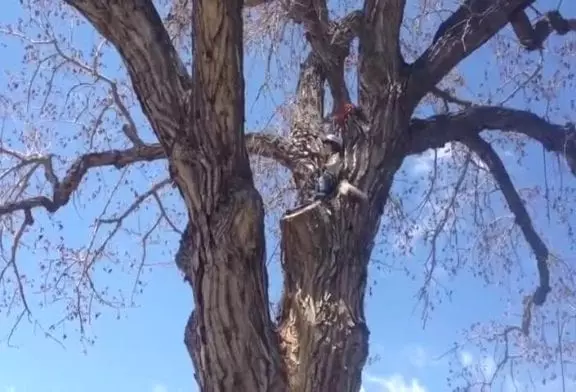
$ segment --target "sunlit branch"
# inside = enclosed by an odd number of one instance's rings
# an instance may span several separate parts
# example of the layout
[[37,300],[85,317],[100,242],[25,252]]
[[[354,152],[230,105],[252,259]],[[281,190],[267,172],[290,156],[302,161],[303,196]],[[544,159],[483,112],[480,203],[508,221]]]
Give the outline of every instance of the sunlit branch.
[[280,135],[261,133],[247,133],[245,136],[246,147],[249,154],[271,159],[288,169],[292,170],[295,163],[295,156],[296,152],[291,142],[286,138]]
[[289,140],[291,145],[298,154],[297,158],[291,160],[294,167],[293,173],[296,184],[303,188],[315,166],[315,159],[320,151],[319,143],[324,113],[324,97],[325,93],[324,84],[326,78],[325,69],[320,58],[313,50],[301,66],[296,92],[296,96],[290,128]]

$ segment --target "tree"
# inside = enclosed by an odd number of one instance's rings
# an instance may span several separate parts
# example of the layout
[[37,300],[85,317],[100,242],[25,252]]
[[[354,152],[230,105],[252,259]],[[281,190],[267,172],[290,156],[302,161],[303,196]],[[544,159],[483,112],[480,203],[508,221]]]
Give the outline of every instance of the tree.
[[[170,175],[135,200],[154,199],[162,206],[158,190],[172,182],[179,191],[189,218],[175,260],[194,292],[195,304],[184,335],[202,391],[358,391],[368,352],[368,332],[363,307],[370,257],[386,206],[391,204],[391,188],[400,168],[407,157],[456,142],[464,153],[459,177],[439,229],[446,225],[471,166],[490,172],[538,264],[539,287],[526,301],[521,332],[528,335],[534,305],[544,305],[550,288],[550,251],[535,228],[528,211],[492,141],[480,134],[487,130],[500,130],[505,141],[522,134],[565,159],[575,176],[576,143],[574,126],[555,123],[523,109],[474,103],[461,99],[443,86],[459,78],[455,68],[511,24],[524,49],[534,52],[554,32],[564,35],[576,29],[576,22],[553,12],[538,16],[533,28],[524,11],[534,2],[522,0],[468,0],[454,9],[437,30],[433,42],[421,48],[414,41],[404,49],[400,33],[411,3],[398,0],[366,0],[340,18],[331,17],[327,1],[270,2],[255,0],[182,0],[171,2],[164,22],[158,11],[167,4],[148,0],[65,0],[64,15],[82,15],[104,39],[95,49],[93,65],[78,60],[78,53],[60,44],[60,35],[49,36],[41,42],[53,47],[59,60],[74,66],[110,88],[92,125],[97,130],[112,105],[126,121],[121,134],[132,144],[126,148],[84,153],[59,177],[50,155],[23,156],[6,147],[3,152],[19,162],[18,173],[26,166],[43,169],[52,194],[27,196],[28,190],[6,195],[0,214],[23,214],[22,225],[15,231],[11,256],[0,278],[9,270],[21,281],[15,251],[40,208],[54,215],[69,202],[86,175],[94,168],[109,166],[123,168],[141,162],[167,160]],[[297,190],[297,197],[302,203],[310,190],[310,181],[322,163],[320,140],[326,115],[325,84],[330,92],[334,114],[352,97],[346,81],[356,38],[357,62],[352,64],[358,85],[357,104],[368,118],[368,125],[349,119],[344,128],[344,171],[346,178],[370,196],[365,204],[341,196],[282,217],[280,228],[284,285],[277,320],[271,320],[265,260],[264,202],[256,186],[249,158],[251,154],[271,159],[288,170]],[[246,33],[242,18],[247,9],[260,15],[275,15],[297,25],[311,48],[301,68],[287,135],[245,132],[245,86],[243,64]],[[135,96],[158,142],[144,142],[124,102],[128,93],[97,71],[103,62],[100,50],[105,43],[114,46],[126,68]],[[84,287],[93,288],[88,274],[103,254],[107,240],[82,261],[78,279]],[[423,118],[415,114],[431,101],[446,105],[442,113]],[[122,215],[111,220],[100,219],[98,224],[112,224],[116,233],[122,222],[139,204],[135,203]],[[192,34],[191,67],[181,58],[188,34]],[[30,312],[21,283],[15,287],[25,315]],[[436,264],[436,233],[431,241],[430,280]],[[79,306],[70,312],[82,324],[87,316],[86,308]],[[55,110],[46,97],[42,111]],[[39,29],[47,26],[42,16],[37,18]],[[21,36],[18,27],[5,32]],[[77,299],[86,300],[77,288]],[[160,219],[173,224],[165,214]]]

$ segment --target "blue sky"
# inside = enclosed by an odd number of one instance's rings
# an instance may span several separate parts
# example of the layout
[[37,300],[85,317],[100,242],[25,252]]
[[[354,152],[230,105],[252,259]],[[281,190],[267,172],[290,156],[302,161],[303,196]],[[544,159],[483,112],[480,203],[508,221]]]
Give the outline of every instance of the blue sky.
[[[106,390],[122,392],[172,392],[196,390],[190,359],[183,344],[183,328],[192,306],[191,293],[171,263],[178,237],[165,221],[152,236],[147,248],[147,265],[142,272],[142,293],[130,300],[141,251],[141,236],[154,224],[159,210],[153,199],[129,219],[106,248],[94,274],[94,282],[115,302],[130,306],[116,310],[97,304],[86,334],[94,343],[79,339],[79,323],[72,321],[57,323],[73,300],[74,287],[70,279],[56,300],[42,294],[41,279],[53,279],[56,273],[41,271],[41,265],[54,266],[59,258],[77,274],[75,260],[86,254],[88,244],[95,238],[96,248],[106,239],[106,227],[94,235],[94,222],[105,209],[108,217],[124,210],[140,194],[166,175],[163,162],[137,166],[125,172],[102,170],[89,173],[80,193],[51,219],[42,211],[35,212],[36,225],[27,232],[25,242],[18,255],[18,263],[29,277],[26,293],[38,324],[22,321],[11,340],[12,347],[0,342],[0,392],[86,392]],[[424,329],[421,317],[422,307],[417,298],[429,247],[416,240],[412,255],[401,255],[399,235],[387,230],[379,236],[370,270],[366,309],[371,335],[370,359],[364,374],[364,391],[403,392],[444,391],[450,366],[479,366],[488,374],[494,367],[495,356],[481,353],[470,344],[450,356],[439,357],[464,337],[464,331],[474,323],[495,320],[517,324],[520,310],[518,289],[532,290],[535,282],[534,260],[520,238],[519,255],[522,265],[514,264],[510,275],[504,275],[498,259],[485,260],[473,252],[463,252],[468,259],[455,277],[450,274],[450,260],[436,270],[434,288],[441,291]],[[34,72],[34,63],[22,64],[25,46],[18,38],[1,35],[2,71],[0,75],[0,103],[5,119],[3,145],[15,149],[36,146],[28,152],[49,150],[63,158],[56,165],[60,176],[74,155],[89,150],[91,142],[98,149],[123,146],[115,114],[103,116],[102,131],[90,136],[87,131],[106,95],[106,83],[76,89],[66,102],[67,93],[77,80],[86,81],[91,78],[73,73],[74,65],[55,76],[55,87],[47,99],[33,95],[27,105],[27,84]],[[549,186],[569,192],[576,182],[554,156],[547,154],[545,175],[541,148],[529,144],[519,165],[510,144],[497,145],[517,184],[531,199],[536,224],[556,253],[572,266],[575,260],[565,228],[554,211],[549,222],[543,198],[530,191],[547,181]],[[282,88],[263,89],[266,61],[259,52],[246,58],[247,129],[271,128],[282,122],[272,115],[285,96]],[[466,87],[458,88],[463,97],[499,101],[516,89],[498,72],[501,68],[491,43],[462,64],[461,73],[468,77]],[[572,82],[564,77],[569,70],[558,68],[560,58],[552,56],[544,61],[539,98],[551,91],[557,94],[557,108],[538,102],[528,102],[522,94],[515,95],[506,105],[532,109],[561,123],[570,112]],[[402,197],[407,211],[418,205],[433,163],[432,152],[407,160],[397,178],[393,194],[401,196],[415,180],[419,184],[411,197]],[[72,29],[52,12],[46,19],[63,38],[84,51],[77,56],[89,59],[89,50],[99,38],[89,26]],[[278,300],[281,286],[275,235],[279,208],[274,207],[267,220],[271,300]],[[443,175],[440,181],[449,190],[458,175],[449,165],[456,153],[447,147],[438,153]],[[112,79],[123,79],[124,71],[113,49],[105,50],[101,70]],[[30,21],[16,1],[4,6],[0,24]],[[162,196],[177,227],[185,224],[179,200],[170,189]],[[505,226],[492,226],[492,230],[510,234],[510,219],[497,194],[490,196],[495,215],[505,222]],[[7,336],[18,314],[8,310],[5,297],[0,303],[0,337]],[[488,266],[495,266],[495,275],[505,283],[501,287],[488,286],[472,275]],[[425,231],[427,219],[435,218],[433,204],[428,205],[410,228],[416,235]],[[273,57],[271,73],[283,74],[289,54],[284,47]],[[279,181],[260,176],[257,183],[269,201]],[[46,94],[48,61],[32,86],[39,94]],[[130,109],[146,140],[154,138],[137,107]],[[463,250],[479,234],[462,222]],[[516,56],[511,62],[526,65],[525,71],[533,68],[526,60],[538,61],[538,54]],[[46,192],[40,175],[31,179],[31,192]],[[563,4],[562,11],[567,15],[576,15],[575,4]],[[120,90],[129,106],[134,101],[128,86]],[[51,324],[57,325],[49,332],[64,344],[57,343],[43,334]],[[392,227],[390,209],[383,219],[384,228]],[[558,47],[574,36],[561,40],[554,38],[549,47]],[[40,54],[54,53],[48,43],[40,48]],[[2,246],[9,247],[14,238],[5,234]],[[576,49],[569,48],[568,61],[574,63]],[[7,90],[14,80],[21,81],[15,91]],[[0,163],[3,172],[11,162],[3,158]],[[509,380],[502,381],[504,390],[515,385]],[[26,28],[28,34],[38,33],[37,28]],[[66,53],[72,53],[70,45],[60,48]],[[422,113],[431,114],[431,107],[423,107]],[[108,197],[114,190],[113,201],[108,205]],[[464,218],[470,211],[464,207],[461,212]],[[86,101],[91,110],[81,111]],[[448,196],[441,188],[438,198]],[[526,379],[520,379],[517,385],[525,386]],[[127,184],[114,191],[116,183]],[[446,297],[445,286],[453,292]],[[440,242],[450,244],[447,236]],[[565,83],[552,83],[559,78]]]

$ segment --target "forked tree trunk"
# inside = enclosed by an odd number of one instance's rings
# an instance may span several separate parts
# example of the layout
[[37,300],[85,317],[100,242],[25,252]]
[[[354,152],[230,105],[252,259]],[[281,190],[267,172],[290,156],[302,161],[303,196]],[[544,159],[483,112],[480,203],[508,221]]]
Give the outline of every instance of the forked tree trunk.
[[[283,217],[280,224],[282,236],[282,267],[284,271],[284,288],[281,300],[278,327],[290,391],[307,392],[324,391],[347,392],[358,392],[361,385],[361,374],[368,355],[368,340],[369,334],[364,313],[364,298],[366,289],[368,265],[383,208],[395,173],[402,161],[403,154],[398,150],[398,144],[384,140],[380,146],[374,147],[374,140],[349,123],[346,168],[354,183],[360,184],[371,196],[368,203],[361,203],[345,196],[339,196],[331,202],[314,205]],[[394,141],[403,121],[395,97],[390,97],[390,107],[380,107],[373,120],[371,129],[380,129]]]
[[[442,45],[431,46],[413,65],[406,65],[400,52],[399,37],[405,1],[365,0],[361,18],[353,12],[359,35],[359,104],[372,119],[364,130],[349,122],[344,135],[345,151],[344,177],[370,195],[367,203],[358,203],[342,196],[283,217],[281,223],[284,281],[278,322],[270,320],[265,262],[264,210],[261,196],[255,188],[247,154],[244,131],[244,98],[242,12],[243,0],[193,0],[193,74],[191,78],[172,44],[152,0],[67,0],[119,49],[142,107],[169,160],[172,175],[186,203],[190,218],[176,261],[193,289],[195,309],[186,327],[185,342],[196,369],[196,378],[202,392],[358,392],[368,352],[368,331],[364,315],[364,299],[369,258],[394,175],[401,164],[409,143],[408,120],[423,95],[456,65],[506,24],[507,16],[523,3],[519,0],[501,1],[498,7],[489,7],[487,2],[474,2],[485,8],[481,18],[465,24],[462,17],[470,14],[466,3],[451,17],[463,32],[463,39],[453,33],[443,35]],[[295,18],[306,26],[308,39],[322,62],[316,68],[325,72],[335,100],[348,98],[343,75],[344,61],[354,34],[350,25],[341,31],[324,31],[321,8],[314,0],[295,4]],[[298,184],[305,187],[307,175],[318,163],[311,157],[316,154],[319,132],[308,132],[311,124],[323,117],[321,88],[325,80],[314,71],[309,79],[317,86],[299,97],[312,111],[303,111],[299,132],[292,131],[290,148],[305,149],[293,166],[309,167],[293,174]]]
[[[314,392],[318,391],[355,392],[360,390],[362,370],[368,355],[368,330],[364,314],[364,301],[368,265],[383,206],[392,181],[392,175],[401,163],[400,154],[394,154],[395,147],[369,148],[371,141],[364,139],[352,144],[348,154],[349,168],[372,196],[367,204],[341,196],[328,203],[318,203],[284,216],[280,221],[284,288],[274,335],[272,324],[261,324],[269,318],[268,306],[252,295],[252,289],[262,298],[268,299],[266,279],[261,253],[254,253],[248,256],[230,251],[249,244],[264,243],[263,232],[251,231],[250,237],[229,226],[226,230],[234,229],[209,249],[201,259],[196,255],[178,258],[198,266],[204,265],[203,280],[196,274],[188,275],[195,294],[196,309],[188,322],[185,341],[196,368],[196,377],[202,391],[275,391]],[[262,222],[258,209],[252,208],[243,213],[239,208],[236,213],[246,222]],[[182,246],[180,250],[194,250],[197,238]],[[397,113],[392,116],[388,113],[389,124],[398,124]],[[371,160],[368,151],[377,152],[370,165],[360,164]],[[375,126],[385,126],[380,120]]]
[[141,105],[168,157],[172,175],[185,201],[190,218],[176,261],[194,291],[194,310],[186,327],[185,342],[195,366],[197,380],[202,392],[357,392],[360,387],[362,369],[368,353],[368,334],[363,311],[368,262],[383,207],[395,173],[404,157],[402,136],[411,113],[401,105],[404,84],[396,67],[388,67],[394,74],[373,93],[363,93],[362,105],[365,109],[377,102],[365,134],[352,125],[345,135],[345,177],[369,194],[369,201],[362,204],[341,197],[281,221],[283,264],[285,275],[280,317],[276,324],[271,320],[268,308],[268,287],[265,263],[264,210],[260,193],[255,189],[246,149],[244,131],[244,109],[242,0],[195,0],[193,13],[194,65],[192,78],[187,74],[151,1],[125,0],[121,2],[69,0],[108,39],[117,47],[125,62]]

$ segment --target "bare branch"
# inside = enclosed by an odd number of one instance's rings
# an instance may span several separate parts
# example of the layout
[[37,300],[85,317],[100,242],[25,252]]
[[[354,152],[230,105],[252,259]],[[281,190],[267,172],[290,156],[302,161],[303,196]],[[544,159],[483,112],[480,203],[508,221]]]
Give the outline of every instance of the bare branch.
[[[125,219],[140,207],[148,198],[153,197],[157,202],[160,208],[160,213],[157,218],[156,221],[144,235],[141,240],[142,248],[142,253],[132,291],[131,302],[133,302],[141,275],[147,256],[147,250],[148,240],[153,231],[159,226],[160,222],[164,219],[171,225],[172,225],[165,212],[159,198],[158,193],[159,190],[171,183],[171,179],[167,178],[155,184],[147,191],[138,196],[127,209],[119,215],[109,218],[99,218],[97,222],[96,232],[102,224],[111,224],[113,227],[96,251],[92,260],[85,269],[87,271],[91,268],[95,261],[103,252],[109,242],[120,229]],[[179,232],[181,230],[175,229]]]
[[319,35],[315,38],[322,38],[327,32],[329,20],[327,3],[326,0],[303,0],[299,1],[294,1],[289,4],[289,16],[297,23],[303,24],[304,30],[314,35]]
[[[124,118],[128,123],[123,125],[122,131],[134,146],[142,146],[144,143],[138,134],[136,125],[132,116],[120,96],[117,83],[108,77],[99,72],[96,66],[91,66],[70,55],[66,54],[55,37],[52,37],[52,43],[56,52],[66,61],[74,65],[80,69],[94,76],[96,80],[102,80],[109,86],[111,96],[113,101]],[[101,114],[101,117],[104,113],[104,110]],[[102,39],[102,43],[106,42]],[[49,95],[46,95],[47,100]]]
[[[44,166],[46,178],[53,187],[53,194],[52,199],[45,196],[39,196],[9,203],[0,207],[0,216],[20,210],[28,210],[41,206],[51,213],[56,211],[68,202],[72,194],[78,187],[88,170],[99,167],[112,166],[118,169],[137,162],[152,161],[166,158],[163,148],[160,144],[153,144],[121,150],[111,150],[86,154],[78,158],[71,166],[62,181],[58,179],[52,168],[52,156],[35,157],[28,159],[27,163],[39,163]],[[250,133],[245,136],[246,147],[249,153],[272,159],[290,169],[293,167],[295,152],[291,145],[286,138],[272,134]],[[26,158],[12,151],[18,159],[24,160]],[[0,152],[10,151],[3,149]]]
[[414,119],[411,128],[412,136],[411,153],[420,153],[429,148],[438,148],[451,141],[458,141],[465,144],[483,160],[500,188],[525,238],[536,257],[540,281],[539,286],[530,300],[526,301],[523,319],[523,330],[527,331],[531,318],[531,305],[543,305],[550,290],[548,262],[549,250],[535,230],[529,215],[501,160],[490,144],[478,136],[483,130],[498,130],[523,134],[541,143],[546,150],[560,153],[565,156],[572,171],[576,176],[576,131],[571,123],[566,126],[552,124],[530,112],[499,107],[478,106],[469,108],[457,113],[437,115],[426,120]]
[[157,192],[153,192],[153,196],[158,206],[160,212],[160,216],[159,217],[164,219],[172,229],[173,230],[177,233],[181,235],[183,234],[183,231],[179,228],[173,223],[171,218],[168,215],[165,206]]
[[539,20],[533,26],[524,10],[519,10],[511,16],[510,21],[511,25],[516,36],[526,50],[531,51],[541,49],[543,44],[553,31],[560,35],[565,35],[572,31],[576,31],[576,19],[564,19],[558,11],[549,11]]
[[134,281],[131,298],[131,302],[134,302],[134,298],[138,287],[147,256],[148,250],[148,242],[149,238],[152,233],[159,225],[162,219],[161,214],[156,221],[151,227],[144,235],[141,240],[142,248],[142,253],[140,261],[136,275]]
[[170,183],[172,181],[169,179],[165,179],[153,185],[149,190],[138,196],[128,208],[120,215],[109,218],[101,218],[97,221],[100,223],[107,224],[116,224],[120,225],[124,219],[125,219],[131,214],[147,199],[154,196],[157,192],[159,190]]
[[[422,317],[425,323],[430,309],[430,287],[431,283],[434,279],[435,272],[438,264],[438,246],[440,234],[444,231],[452,212],[455,208],[458,198],[460,197],[462,188],[467,175],[469,166],[472,161],[472,154],[468,152],[457,180],[453,185],[453,190],[451,196],[443,207],[443,212],[438,223],[432,232],[431,247],[425,266],[425,280],[421,288],[419,289],[418,296],[420,300],[424,301],[424,305]],[[431,187],[430,192],[433,192]]]
[[186,93],[191,88],[191,80],[180,57],[171,43],[170,38],[152,1],[148,0],[129,0],[111,3],[103,0],[88,1],[84,0],[65,0],[76,9],[107,39],[117,48],[125,62],[133,84],[144,110],[161,143],[167,146],[177,136],[180,125]]
[[520,8],[524,7],[534,0],[501,0],[496,2],[484,0],[467,0],[445,21],[441,25],[438,30],[435,41],[412,65],[413,72],[410,80],[409,89],[413,101],[417,102],[434,86],[439,82],[459,63],[475,51],[505,26],[509,21],[510,16]]
[[[0,206],[0,215],[14,212],[18,210],[28,210],[38,207],[42,207],[51,213],[56,211],[68,202],[72,194],[78,187],[88,170],[96,167],[113,166],[119,169],[125,166],[136,162],[147,161],[151,161],[163,158],[165,155],[162,147],[158,144],[140,147],[136,147],[125,150],[112,150],[104,152],[98,152],[86,154],[78,158],[68,171],[62,181],[58,180],[50,164],[45,165],[46,175],[51,181],[53,188],[53,194],[52,199],[45,196],[40,196],[13,202]],[[45,158],[49,163],[51,158]]]
[[433,87],[431,90],[431,94],[443,100],[446,106],[450,103],[458,105],[464,107],[469,107],[473,105],[473,103],[469,101],[461,99],[453,95],[449,92],[441,89],[437,87]]
[[266,158],[272,159],[283,166],[291,170],[293,169],[295,163],[296,151],[288,139],[279,135],[260,133],[247,133],[245,136],[246,147],[249,154],[256,155]]
[[[3,281],[4,276],[8,269],[12,268],[18,288],[18,294],[23,305],[26,314],[31,316],[31,312],[24,290],[21,274],[20,274],[16,260],[17,256],[17,252],[21,244],[22,237],[26,229],[33,221],[31,214],[29,209],[24,210],[25,217],[20,227],[16,233],[14,239],[11,249],[11,253],[9,261],[0,272],[0,282]],[[17,325],[19,321],[15,324]]]
[[550,272],[547,264],[549,256],[549,250],[534,228],[533,224],[528,212],[509,175],[504,164],[492,146],[478,135],[473,135],[463,140],[463,143],[467,145],[486,165],[503,194],[512,213],[514,214],[516,223],[520,228],[526,240],[536,257],[539,276],[539,286],[536,290],[533,296],[533,303],[536,305],[541,305],[545,302],[547,294],[550,290]]
[[556,152],[564,156],[572,172],[576,177],[576,131],[573,124],[561,125],[553,124],[530,112],[516,109],[492,106],[474,106],[456,113],[436,115],[425,120],[419,119],[414,119],[410,128],[411,134],[411,144],[409,148],[409,153],[420,153],[430,148],[436,148],[444,146],[449,141],[463,141],[471,136],[477,135],[484,130],[500,130],[506,132],[512,132],[525,135],[541,143],[547,151]]

